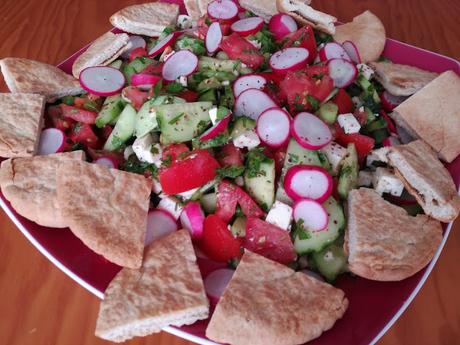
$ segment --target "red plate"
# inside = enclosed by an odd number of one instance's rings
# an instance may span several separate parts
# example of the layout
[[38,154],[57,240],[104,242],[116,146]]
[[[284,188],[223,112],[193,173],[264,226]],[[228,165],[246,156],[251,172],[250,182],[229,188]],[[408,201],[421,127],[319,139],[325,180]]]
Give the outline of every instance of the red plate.
[[[349,307],[343,319],[339,320],[331,330],[326,332],[319,338],[309,343],[313,345],[326,344],[351,344],[355,345],[374,344],[392,325],[407,307],[421,288],[437,260],[449,234],[452,222],[444,226],[444,236],[440,247],[429,265],[415,275],[401,282],[377,282],[343,275],[335,285],[344,290],[349,302]],[[24,235],[52,262],[73,279],[98,297],[102,299],[104,290],[120,268],[90,250],[67,229],[54,229],[42,227],[18,215],[12,208],[8,201],[0,194],[0,205]],[[435,72],[453,70],[460,75],[460,63],[450,58],[402,43],[391,39],[387,39],[384,55],[395,62],[412,65]],[[205,337],[205,328],[208,321],[201,321],[192,325],[179,328],[167,326],[164,330],[191,341],[203,344],[216,344]],[[447,165],[458,189],[460,182],[460,156],[455,161]],[[213,269],[223,266],[199,258],[200,268],[204,277]],[[70,74],[73,61],[86,49],[84,48],[58,65],[61,69]]]

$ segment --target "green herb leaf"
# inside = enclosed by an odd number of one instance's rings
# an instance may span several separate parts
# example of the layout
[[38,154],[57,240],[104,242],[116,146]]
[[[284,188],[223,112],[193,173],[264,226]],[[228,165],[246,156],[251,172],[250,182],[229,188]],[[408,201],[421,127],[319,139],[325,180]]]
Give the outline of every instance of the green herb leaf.
[[248,152],[246,160],[246,177],[252,178],[263,175],[264,171],[261,171],[261,163],[269,163],[273,160],[263,154],[264,148],[254,148]]
[[320,101],[314,97],[310,95],[307,95],[306,98],[308,102],[311,106],[313,111],[317,111],[318,110],[320,105]]
[[216,116],[217,120],[221,120],[222,119],[230,113],[230,111],[227,107],[223,106],[219,106],[217,110],[217,114]]
[[166,86],[166,91],[170,93],[177,93],[181,92],[184,88],[183,85],[177,82],[172,82]]
[[166,168],[171,166],[172,162],[172,155],[168,154],[166,158],[162,160],[162,164],[161,165],[162,167],[166,167]]
[[289,153],[288,156],[289,161],[290,163],[294,163],[295,164],[299,162],[299,157],[298,155]]
[[182,113],[178,115],[173,118],[169,121],[168,120],[168,124],[172,125],[174,124],[181,118],[186,114],[184,113]]
[[235,178],[242,175],[245,169],[245,167],[244,166],[240,166],[232,165],[233,166],[228,166],[220,168],[219,167],[216,171],[218,175],[224,178]]
[[156,166],[154,164],[150,164],[147,162],[143,162],[139,161],[136,155],[131,155],[126,162],[124,168],[124,170],[130,172],[139,174],[143,174],[147,171],[155,178],[156,178],[158,174],[158,170]]
[[74,101],[75,97],[73,96],[65,96],[61,98],[62,103],[63,103],[70,106],[74,105]]
[[162,80],[159,80],[155,85],[153,90],[154,94],[154,96],[155,98],[159,96],[162,88],[163,86]]

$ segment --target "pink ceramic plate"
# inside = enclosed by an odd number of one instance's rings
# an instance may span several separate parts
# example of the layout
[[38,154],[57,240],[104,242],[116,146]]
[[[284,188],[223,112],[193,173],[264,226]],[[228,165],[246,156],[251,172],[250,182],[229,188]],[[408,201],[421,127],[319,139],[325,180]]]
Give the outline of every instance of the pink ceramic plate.
[[[431,263],[422,271],[404,281],[383,283],[371,281],[346,275],[341,277],[335,285],[344,290],[350,302],[349,307],[343,319],[338,321],[332,330],[325,333],[318,339],[308,344],[351,344],[355,345],[374,344],[392,325],[407,307],[421,288],[436,262],[449,234],[452,222],[444,226],[444,235],[442,243]],[[12,208],[8,201],[0,193],[0,205],[20,230],[41,253],[69,276],[102,300],[104,290],[120,268],[90,250],[68,230],[44,228],[18,215]],[[453,70],[460,75],[460,64],[453,59],[393,40],[387,39],[384,55],[393,61],[417,66],[421,68],[437,72]],[[168,327],[163,330],[194,342],[204,344],[216,344],[205,337],[206,320],[192,325],[179,328]],[[460,181],[460,157],[447,166],[458,188]],[[203,276],[217,267],[222,267],[222,264],[212,263],[205,259],[198,259]],[[83,52],[84,48],[63,62],[58,66],[70,74],[73,61]]]

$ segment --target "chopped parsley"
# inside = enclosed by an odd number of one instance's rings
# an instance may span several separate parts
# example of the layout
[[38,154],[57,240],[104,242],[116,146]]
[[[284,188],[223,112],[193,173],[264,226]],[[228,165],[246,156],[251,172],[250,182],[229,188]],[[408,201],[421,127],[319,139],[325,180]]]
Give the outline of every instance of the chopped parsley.
[[183,85],[177,82],[172,82],[166,86],[166,91],[170,93],[177,93],[181,92],[184,88]]
[[265,175],[265,172],[261,170],[261,165],[264,163],[269,163],[274,161],[263,154],[264,148],[254,148],[248,152],[246,160],[246,177],[252,178]]
[[260,51],[263,53],[273,53],[279,50],[280,46],[274,39],[272,34],[268,29],[266,25],[264,25],[264,27],[258,32],[254,35],[249,37],[252,37],[259,42],[261,46]]
[[180,113],[180,114],[176,116],[169,121],[168,120],[168,124],[172,125],[174,124],[181,118],[186,114],[184,113]]
[[217,114],[216,116],[217,120],[221,120],[222,119],[230,113],[230,111],[227,107],[223,106],[219,106],[217,110]]
[[166,168],[170,166],[171,166],[172,162],[172,158],[173,158],[171,154],[168,154],[166,158],[162,160],[162,164],[161,165],[162,167],[166,167]]
[[74,105],[74,101],[75,97],[73,96],[65,96],[61,98],[62,103],[63,103],[70,106]]
[[154,96],[155,98],[159,96],[163,85],[162,82],[162,80],[158,81],[155,85],[153,89]]
[[83,106],[83,108],[89,111],[95,112],[99,112],[98,106],[96,102],[94,101],[87,101]]
[[147,162],[143,162],[139,161],[137,157],[135,155],[131,155],[126,162],[124,168],[125,171],[139,174],[143,174],[147,171],[148,172],[155,178],[158,174],[158,170],[156,166]]
[[111,143],[115,150],[119,149],[124,145],[124,141],[119,137],[115,135],[112,138]]
[[310,95],[307,95],[306,98],[308,102],[311,106],[313,111],[314,111],[318,110],[320,105],[320,101],[314,97]]
[[206,54],[206,50],[205,45],[203,40],[189,36],[185,35],[182,35],[182,36],[178,38],[175,44],[175,50],[186,49],[191,49],[193,53],[199,56],[204,55]]
[[299,162],[299,157],[298,155],[289,153],[288,156],[289,162],[295,164]]
[[232,166],[221,167],[223,168],[218,168],[216,171],[218,175],[224,178],[235,178],[242,175],[246,167],[242,166],[230,165]]
[[297,236],[300,240],[305,240],[311,238],[311,233],[303,226],[304,222],[304,220],[303,219],[299,219],[298,221],[293,224],[291,234],[292,232],[292,237],[294,240]]
[[330,35],[326,33],[316,30],[314,30],[315,40],[317,45],[319,45],[323,43],[328,43],[333,41],[333,37]]
[[204,141],[202,141],[198,138],[194,138],[192,141],[192,146],[195,148],[199,148],[206,149],[215,147],[219,147],[224,145],[229,141],[230,137],[227,131],[226,131],[222,133],[211,139]]

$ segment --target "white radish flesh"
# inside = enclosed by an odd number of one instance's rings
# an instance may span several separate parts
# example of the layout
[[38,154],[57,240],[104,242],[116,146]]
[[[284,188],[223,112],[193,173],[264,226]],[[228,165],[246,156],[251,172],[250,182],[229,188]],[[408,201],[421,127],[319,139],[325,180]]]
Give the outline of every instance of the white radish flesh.
[[80,73],[79,80],[82,87],[87,91],[92,94],[105,97],[117,94],[124,86],[125,82],[125,78],[122,72],[112,67],[104,66],[95,66],[86,68]]
[[261,30],[264,24],[264,20],[262,18],[258,17],[251,17],[247,18],[241,19],[235,22],[231,25],[231,29],[232,31],[237,33],[242,36],[254,35],[256,33]]
[[351,61],[351,59],[348,55],[344,48],[339,44],[335,42],[330,42],[326,44],[319,50],[318,54],[321,61],[330,61],[328,60],[339,58]]
[[277,107],[275,108],[271,108],[265,111],[261,114],[257,120],[256,130],[258,135],[262,142],[269,146],[273,148],[278,148],[284,145],[289,139],[291,119],[289,114],[282,109]]
[[235,116],[246,116],[256,120],[262,112],[268,109],[276,106],[276,104],[267,94],[262,91],[258,89],[248,89],[241,93],[237,98],[235,102],[234,111]]
[[65,144],[66,137],[63,131],[59,129],[55,128],[47,128],[42,131],[38,147],[38,155],[46,155],[61,152],[64,150],[66,143]]
[[231,20],[237,17],[238,13],[238,7],[233,1],[229,0],[217,0],[210,2],[207,8],[207,12],[210,17],[217,20]]
[[131,83],[132,85],[137,87],[142,90],[148,90],[159,81],[161,80],[161,78],[157,76],[149,74],[142,73],[138,73],[131,76]]
[[244,91],[252,88],[262,90],[265,86],[267,83],[267,81],[265,77],[255,74],[248,74],[240,77],[234,82],[233,87],[234,96],[237,97]]
[[101,158],[97,158],[94,162],[95,163],[102,166],[109,168],[117,169],[118,167],[118,162],[114,159],[111,157],[99,157]]
[[312,150],[317,150],[327,145],[332,139],[332,134],[330,128],[320,119],[315,115],[305,112],[297,114],[292,123],[291,132],[298,143],[303,147]]
[[292,167],[287,171],[284,182],[284,187],[288,196],[295,200],[306,198],[314,200],[318,202],[323,202],[331,195],[333,184],[331,175],[324,169],[316,166],[302,165],[297,165]]
[[342,46],[344,50],[345,50],[347,54],[354,63],[359,64],[361,63],[361,60],[359,52],[355,44],[351,41],[346,41],[342,43]]
[[220,120],[213,126],[202,134],[200,137],[200,141],[206,141],[216,137],[217,136],[226,130],[230,122],[232,116],[231,113]]
[[355,65],[351,62],[347,60],[343,59],[333,59],[328,61],[328,69],[330,77],[333,79],[334,86],[338,88],[343,88],[348,86],[352,84],[358,75],[358,71]]
[[210,300],[213,304],[217,304],[219,300],[233,276],[234,272],[233,270],[227,268],[223,268],[214,271],[207,275],[204,281],[205,290]]
[[276,40],[279,40],[291,33],[297,31],[298,27],[297,24],[293,18],[286,14],[280,13],[271,17],[269,24],[269,29],[272,34]]
[[326,210],[321,204],[316,201],[307,199],[302,199],[294,204],[293,211],[293,217],[296,222],[303,221],[302,226],[306,229],[313,232],[320,231],[326,229],[328,224],[329,218]]
[[299,47],[292,47],[290,48],[286,48],[275,53],[270,57],[269,63],[271,67],[274,72],[284,74],[290,71],[294,71],[302,68],[306,66],[307,60],[309,55],[309,51],[307,49]]
[[149,57],[153,57],[159,54],[165,50],[168,47],[172,45],[177,37],[177,33],[171,33],[158,42],[156,44],[153,48],[148,51],[148,55]]
[[212,54],[217,51],[221,42],[223,37],[220,25],[218,22],[215,22],[210,25],[206,34],[205,40],[206,48],[208,52],[208,53]]
[[148,212],[147,227],[145,239],[145,245],[147,246],[152,242],[173,232],[178,229],[177,224],[173,216],[168,212],[164,210],[160,209],[155,209]]
[[133,35],[129,37],[129,44],[131,44],[131,47],[127,50],[122,53],[121,57],[127,60],[131,52],[132,51],[137,48],[146,48],[146,42],[141,36]]
[[163,78],[167,81],[174,81],[178,78],[182,76],[187,76],[193,73],[197,69],[198,65],[198,60],[197,56],[188,50],[180,50],[169,57],[166,61],[163,66],[162,73]]
[[205,216],[203,211],[199,202],[193,201],[187,204],[184,208],[181,214],[180,219],[182,227],[186,229],[190,232],[193,239],[199,239],[202,237],[204,220],[205,220]]

